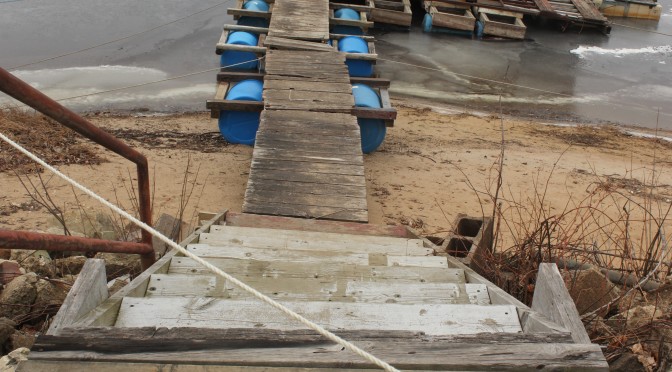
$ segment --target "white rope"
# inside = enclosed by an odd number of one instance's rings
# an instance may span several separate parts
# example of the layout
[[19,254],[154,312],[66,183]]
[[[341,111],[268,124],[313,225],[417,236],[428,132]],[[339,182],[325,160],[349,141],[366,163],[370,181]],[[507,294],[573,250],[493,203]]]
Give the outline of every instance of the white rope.
[[355,353],[363,358],[387,371],[399,372],[396,368],[340,337],[322,327],[260,292],[255,289],[218,268],[174,242],[150,226],[141,221],[136,218],[59,171],[29,151],[0,132],[0,138],[25,155],[88,195],[134,223],[143,229],[178,251],[202,265],[217,275],[222,277],[244,290],[250,293],[255,297],[285,314],[289,317],[303,324],[321,335],[334,342]]

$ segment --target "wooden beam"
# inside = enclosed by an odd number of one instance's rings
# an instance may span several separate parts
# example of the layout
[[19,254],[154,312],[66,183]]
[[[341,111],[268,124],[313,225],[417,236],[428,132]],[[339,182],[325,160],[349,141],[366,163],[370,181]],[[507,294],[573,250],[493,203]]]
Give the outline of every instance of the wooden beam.
[[353,85],[358,83],[367,85],[373,88],[390,88],[390,80],[388,79],[377,78],[355,77],[350,77],[350,81]]
[[579,344],[590,344],[591,341],[580,318],[579,314],[574,303],[565,286],[564,281],[555,263],[542,263],[539,267],[532,305],[532,310],[536,311],[547,316],[551,320],[563,326],[569,330],[574,341]]
[[207,100],[206,103],[206,108],[211,110],[230,111],[257,112],[263,111],[264,107],[264,103],[260,101],[251,101],[229,100]]
[[396,119],[397,115],[396,109],[392,108],[374,108],[356,107],[351,110],[351,114],[359,118],[380,119],[388,120],[392,120]]
[[87,259],[81,271],[49,328],[46,334],[53,335],[58,335],[64,328],[73,324],[81,317],[86,314],[100,304],[109,297],[105,267],[105,261],[101,259]]
[[227,14],[240,17],[241,16],[254,17],[259,18],[270,19],[271,17],[271,12],[255,11],[253,11],[245,9],[236,9],[231,8],[227,9]]
[[234,25],[226,24],[223,28],[224,30],[237,31],[244,31],[252,33],[260,34],[264,34],[268,33],[268,29],[269,28],[238,25]]
[[249,79],[262,80],[264,79],[264,73],[248,72],[240,72],[222,71],[217,74],[217,81],[235,82]]
[[[578,371],[608,371],[608,366],[598,345],[562,343],[545,343],[536,339],[525,341],[506,341],[499,338],[499,334],[485,333],[476,336],[471,342],[460,342],[459,338],[433,339],[383,339],[363,340],[351,339],[366,350],[374,350],[376,356],[403,370],[459,370],[542,371],[567,370]],[[169,351],[113,353],[80,350],[42,351],[36,345],[31,352],[31,361],[66,361],[81,360],[89,362],[146,363],[177,364],[224,365],[230,366],[285,367],[287,371],[303,368],[375,368],[371,363],[337,345],[329,344],[310,344],[303,346],[292,347],[228,348],[223,346],[219,349],[181,349],[177,351]],[[95,347],[96,342],[89,342],[90,347]],[[123,338],[118,344],[125,344]],[[199,343],[203,345],[217,343]]]

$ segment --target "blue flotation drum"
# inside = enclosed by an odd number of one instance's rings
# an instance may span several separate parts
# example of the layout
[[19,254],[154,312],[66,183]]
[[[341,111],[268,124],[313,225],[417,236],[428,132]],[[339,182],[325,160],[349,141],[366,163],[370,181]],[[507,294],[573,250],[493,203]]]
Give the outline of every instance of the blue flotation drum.
[[[260,112],[221,111],[218,123],[221,134],[228,142],[240,144],[253,145],[255,141],[256,134],[259,124],[260,116]],[[263,82],[253,79],[241,81],[232,87],[226,95],[226,100],[255,101],[262,101]]]
[[[376,150],[382,143],[386,134],[386,126],[384,121],[380,119],[370,119],[358,118],[358,122],[361,134],[361,141],[362,151],[367,154]],[[374,90],[368,86],[363,84],[353,84],[352,89],[356,107],[382,108],[380,98]]]
[[[256,69],[258,66],[258,58],[256,54],[252,52],[226,50],[221,54],[220,66],[231,66],[236,69]],[[229,33],[226,44],[238,45],[257,46],[258,42],[258,35],[244,31],[236,31]]]
[[[334,17],[338,19],[356,20],[360,20],[360,16],[358,12],[352,9],[348,8],[342,8],[334,11]],[[360,27],[354,26],[337,25],[333,28],[332,32],[336,34],[355,35],[364,35],[363,31]]]
[[[266,18],[257,17],[243,16],[238,19],[237,24],[243,26],[257,27],[261,27],[265,28],[269,26],[269,22]],[[261,0],[247,0],[243,5],[243,9],[254,11],[267,12],[269,11],[269,5],[265,1]]]
[[[348,36],[338,41],[338,47],[339,51],[349,53],[363,53],[361,54],[369,53],[368,44],[364,39],[356,36]],[[350,76],[359,77],[370,77],[373,73],[373,63],[370,61],[354,59],[346,59],[346,64],[348,68]]]
[[243,9],[254,11],[258,11],[267,12],[269,11],[269,6],[265,1],[261,0],[247,0],[249,1],[245,1],[243,5]]

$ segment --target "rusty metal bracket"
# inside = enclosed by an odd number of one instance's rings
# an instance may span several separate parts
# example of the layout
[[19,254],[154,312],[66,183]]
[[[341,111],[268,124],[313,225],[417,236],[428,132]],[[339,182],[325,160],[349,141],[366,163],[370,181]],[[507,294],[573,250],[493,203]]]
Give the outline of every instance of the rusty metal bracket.
[[[0,67],[0,90],[8,95],[25,104],[100,145],[136,164],[138,180],[138,195],[140,220],[151,227],[151,206],[149,172],[148,162],[145,156],[110,134],[97,127],[82,117],[58,103]],[[79,247],[80,249],[69,248],[62,250],[78,251],[94,251],[95,247],[105,247],[98,240],[96,244],[71,244],[72,247]],[[151,252],[151,260],[149,253],[125,252],[118,253],[137,253],[142,255],[142,262],[143,270],[150,266],[155,260],[154,251]],[[46,239],[66,245],[68,240],[73,241],[83,239],[54,235],[44,235]],[[0,231],[0,247],[11,248],[5,245],[12,239],[11,231]],[[129,250],[138,249],[138,243],[122,242],[111,242],[107,247],[117,246],[125,247]],[[152,236],[146,231],[142,229],[142,246],[152,246]],[[61,250],[53,248],[56,244],[52,244],[50,250]],[[33,239],[32,241],[37,244],[37,240]]]

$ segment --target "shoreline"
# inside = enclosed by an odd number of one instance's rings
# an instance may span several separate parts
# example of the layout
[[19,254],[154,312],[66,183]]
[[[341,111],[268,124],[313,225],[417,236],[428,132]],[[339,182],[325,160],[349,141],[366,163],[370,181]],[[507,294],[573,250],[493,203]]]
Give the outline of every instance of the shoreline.
[[[541,125],[577,127],[578,126],[611,127],[621,128],[624,133],[635,136],[640,136],[648,138],[655,138],[656,133],[663,134],[660,139],[672,142],[672,130],[650,127],[631,125],[600,120],[592,120],[582,117],[573,117],[569,119],[560,119],[552,118],[558,115],[552,113],[542,114],[530,109],[530,113],[525,115],[504,113],[502,116],[506,119],[519,121],[532,120],[536,121]],[[391,94],[392,106],[401,106],[413,108],[429,108],[440,114],[468,114],[481,117],[498,116],[498,112],[494,110],[478,109],[471,110],[457,105],[414,97],[395,94]],[[86,110],[78,111],[79,114],[85,117],[165,117],[177,116],[207,114],[208,110],[153,111],[146,108],[139,108],[135,109],[118,109]]]

